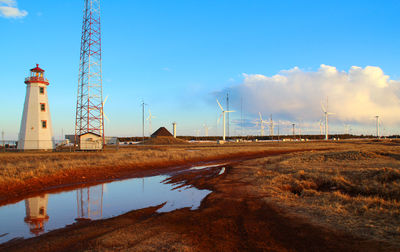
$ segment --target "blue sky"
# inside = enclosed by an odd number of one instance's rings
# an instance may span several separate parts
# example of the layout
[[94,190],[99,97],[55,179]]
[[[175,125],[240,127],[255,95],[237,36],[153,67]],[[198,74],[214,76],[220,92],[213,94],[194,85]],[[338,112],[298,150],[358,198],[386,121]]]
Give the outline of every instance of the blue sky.
[[[223,99],[225,91],[233,92],[247,81],[244,73],[250,75],[258,74],[270,77],[297,66],[304,73],[318,72],[322,64],[335,67],[339,71],[349,72],[352,66],[366,67],[371,66],[379,67],[390,80],[399,80],[400,46],[399,18],[400,1],[267,1],[209,0],[195,1],[183,0],[155,1],[102,1],[103,95],[108,97],[104,112],[111,120],[105,124],[106,134],[122,136],[141,135],[141,99],[146,102],[154,115],[153,130],[163,125],[170,129],[173,121],[178,122],[178,134],[195,135],[197,129],[204,133],[202,125],[206,123],[211,127],[210,134],[216,135],[216,121],[219,113],[215,98]],[[19,15],[4,13],[0,18],[1,37],[0,42],[0,84],[2,88],[0,103],[0,129],[4,129],[7,138],[16,139],[19,130],[25,94],[24,78],[37,62],[46,70],[46,76],[50,80],[49,99],[55,137],[60,138],[62,128],[65,134],[74,131],[75,112],[83,1],[20,0],[16,1],[0,0],[0,6],[11,6],[20,10]],[[252,98],[247,96],[244,110],[245,118],[250,121],[257,118],[257,109],[267,115],[271,111],[276,111],[275,119],[288,120],[301,120],[270,107],[249,109]],[[373,124],[350,117],[346,120],[361,132],[373,133]],[[234,110],[240,111],[238,95],[232,94],[237,99],[231,103]],[[387,132],[398,133],[395,120],[391,123]],[[343,122],[337,117],[337,130],[333,126],[332,130],[340,131]],[[231,120],[240,119],[240,113],[231,114]],[[315,129],[315,118],[310,118],[309,123]],[[248,132],[256,134],[254,125]],[[219,135],[223,125],[218,125]],[[235,126],[231,124],[232,134]]]

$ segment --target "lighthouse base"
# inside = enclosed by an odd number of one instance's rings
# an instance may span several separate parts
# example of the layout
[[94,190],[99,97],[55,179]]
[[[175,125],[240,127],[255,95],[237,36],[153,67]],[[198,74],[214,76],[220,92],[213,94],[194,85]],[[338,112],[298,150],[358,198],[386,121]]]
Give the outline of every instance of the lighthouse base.
[[22,151],[37,150],[53,150],[54,148],[54,144],[52,140],[39,140],[41,141],[33,140],[19,140],[17,149]]

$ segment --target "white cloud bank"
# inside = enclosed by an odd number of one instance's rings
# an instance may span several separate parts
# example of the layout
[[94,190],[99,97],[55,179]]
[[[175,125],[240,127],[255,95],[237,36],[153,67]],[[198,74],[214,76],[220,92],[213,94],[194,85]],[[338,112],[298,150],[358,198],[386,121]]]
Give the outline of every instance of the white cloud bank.
[[[364,68],[354,66],[347,72],[338,70],[334,67],[321,64],[319,71],[309,72],[303,71],[296,67],[289,70],[283,70],[278,74],[270,77],[259,74],[244,74],[244,80],[242,84],[230,88],[224,92],[229,91],[234,100],[239,101],[243,97],[243,104],[246,111],[255,115],[261,112],[266,116],[273,114],[292,120],[301,119],[305,121],[322,119],[321,101],[326,101],[326,97],[329,96],[329,112],[337,113],[330,118],[335,121],[363,123],[370,124],[374,116],[379,115],[388,126],[400,123],[400,82],[392,80],[378,67],[368,66]],[[240,104],[236,103],[236,107],[240,107]]]
[[17,4],[15,0],[0,0],[0,16],[7,18],[22,18],[28,15],[28,13],[27,11],[18,9]]

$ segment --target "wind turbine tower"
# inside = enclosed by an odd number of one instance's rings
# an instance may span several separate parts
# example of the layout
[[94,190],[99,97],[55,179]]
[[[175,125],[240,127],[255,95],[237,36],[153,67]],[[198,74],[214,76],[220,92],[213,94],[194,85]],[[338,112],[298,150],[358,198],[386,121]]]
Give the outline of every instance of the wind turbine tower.
[[335,113],[332,113],[328,112],[328,99],[327,97],[326,108],[325,107],[321,101],[321,107],[324,113],[325,117],[325,140],[328,140],[329,135],[328,118],[329,115],[333,115]]
[[293,139],[295,135],[295,125],[294,122],[292,125],[292,129]]
[[222,112],[222,114],[221,114],[223,118],[223,141],[225,141],[226,137],[226,131],[225,118],[225,114],[227,113],[236,112],[234,111],[224,110],[220,103],[219,102],[217,98],[216,100]]
[[206,124],[202,125],[204,126],[205,136],[208,137],[209,135],[209,129],[210,129],[208,125]]
[[171,123],[173,124],[173,135],[175,139],[176,137],[176,129],[177,123],[175,122]]
[[81,42],[80,61],[77,98],[75,132],[75,143],[79,143],[79,149],[82,149],[81,142],[80,140],[82,135],[89,133],[96,135],[100,138],[101,142],[100,148],[103,148],[104,144],[104,121],[103,108],[102,83],[102,68],[101,45],[100,7],[100,0],[84,0],[84,6],[82,32]]
[[378,139],[380,137],[379,126],[379,116],[375,116],[376,118],[376,133]]
[[271,113],[269,125],[270,132],[270,136],[273,136],[274,134],[274,123],[272,118],[272,114]]

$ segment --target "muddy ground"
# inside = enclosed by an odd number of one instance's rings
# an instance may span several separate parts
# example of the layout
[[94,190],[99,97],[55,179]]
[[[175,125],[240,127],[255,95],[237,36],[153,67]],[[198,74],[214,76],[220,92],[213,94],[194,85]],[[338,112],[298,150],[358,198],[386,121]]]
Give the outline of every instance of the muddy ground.
[[[283,204],[284,198],[275,197],[279,190],[272,187],[266,179],[266,171],[278,169],[273,160],[288,164],[287,158],[310,157],[315,158],[316,154],[321,154],[326,157],[327,150],[317,152],[308,150],[303,153],[286,153],[272,159],[266,152],[264,157],[255,157],[247,160],[237,161],[226,167],[225,172],[219,176],[220,168],[209,168],[202,170],[170,170],[171,177],[169,183],[181,182],[202,189],[213,190],[202,202],[199,210],[181,209],[166,213],[155,213],[160,206],[134,211],[111,219],[75,224],[64,229],[54,231],[38,237],[26,240],[16,240],[0,245],[1,251],[199,251],[363,251],[400,251],[399,237],[396,232],[392,238],[382,239],[360,234],[356,230],[337,228],[328,221],[318,218],[313,219],[311,214],[302,214]],[[362,147],[379,153],[392,154],[398,152],[397,145],[378,144],[374,146],[367,145]],[[279,193],[289,199],[291,203],[302,202],[301,195],[289,191],[288,195]],[[346,146],[344,152],[335,152],[339,158],[352,149],[361,149],[359,145]],[[364,161],[348,159],[346,163],[352,162],[361,169],[371,160]],[[398,222],[400,217],[393,212],[392,222]],[[392,168],[399,169],[398,163],[394,163]]]

